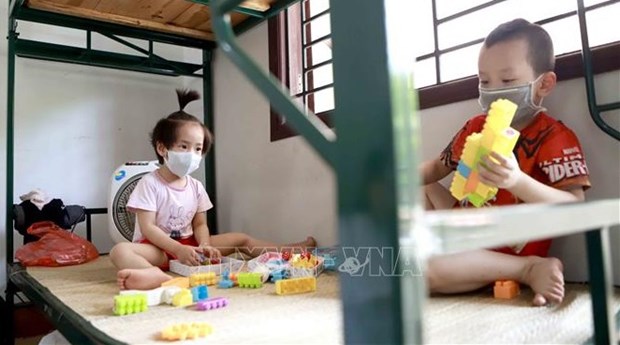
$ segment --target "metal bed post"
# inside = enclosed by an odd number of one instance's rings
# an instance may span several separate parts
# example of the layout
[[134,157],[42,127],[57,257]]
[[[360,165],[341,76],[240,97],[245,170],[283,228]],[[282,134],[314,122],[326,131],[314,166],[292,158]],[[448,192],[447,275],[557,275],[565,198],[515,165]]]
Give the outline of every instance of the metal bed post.
[[589,43],[587,28],[585,8],[583,0],[577,0],[578,8],[577,12],[579,21],[582,47],[582,56],[587,97],[588,106],[589,112],[595,124],[607,134],[617,140],[620,140],[620,131],[610,126],[601,116],[601,112],[609,111],[617,109],[620,109],[620,102],[611,103],[602,105],[597,104],[591,53]]
[[594,325],[594,340],[596,344],[617,344],[617,334],[615,326],[614,309],[611,303],[613,296],[613,290],[611,268],[611,262],[609,240],[609,231],[607,226],[606,228],[590,231],[586,233],[586,238],[588,261],[588,268],[590,284],[590,291],[592,302],[592,309]]
[[[611,265],[609,241],[609,229],[606,227],[599,230],[593,230],[586,233],[586,240],[588,260],[588,267],[594,327],[594,336],[592,340],[597,344],[607,344],[618,343],[617,335],[616,318],[611,304],[613,287],[612,282]],[[604,132],[616,140],[620,140],[620,132],[602,119],[601,112],[620,109],[620,102],[598,105],[597,103],[591,54],[587,29],[586,12],[583,0],[577,0],[577,13],[579,21],[582,49],[582,59],[589,112],[595,124]]]
[[[416,262],[414,247],[400,247],[398,209],[410,211],[415,204],[418,187],[416,158],[417,148],[412,142],[417,136],[409,130],[416,129],[415,91],[412,85],[412,67],[415,56],[409,46],[403,46],[398,31],[406,33],[414,32],[410,18],[403,18],[398,12],[406,12],[402,3],[388,0],[377,1],[333,0],[330,4],[334,67],[335,101],[334,120],[337,133],[337,160],[335,165],[338,178],[339,234],[341,246],[354,248],[363,254],[363,248],[371,248],[365,257],[356,256],[360,263],[369,258],[369,264],[361,275],[341,273],[341,287],[344,312],[345,343],[380,343],[393,344],[422,342],[422,304],[425,297],[424,281],[420,271],[404,271],[403,255]],[[385,266],[397,265],[394,270],[386,274],[380,273]],[[413,194],[399,198],[398,194],[408,190]],[[394,249],[394,256],[384,255],[387,249]],[[356,12],[355,16],[349,15],[352,7]]]
[[[203,58],[202,74],[203,82],[203,116],[205,125],[215,134],[215,126],[213,94],[213,78],[212,69],[213,53],[212,49],[205,48],[202,52]],[[216,187],[215,142],[205,160],[205,169],[206,189],[211,198],[217,199]],[[211,234],[215,234],[219,233],[217,221],[217,202],[215,202],[215,208],[207,213],[207,222]]]
[[13,230],[12,213],[14,181],[14,107],[15,85],[15,46],[18,36],[16,29],[17,24],[13,12],[16,0],[9,1],[8,28],[7,71],[7,101],[6,124],[6,185],[5,208],[6,254],[6,271],[7,279],[5,315],[5,329],[4,334],[6,343],[14,343],[14,316],[16,287],[11,283],[9,275],[10,273],[9,267],[13,262]]

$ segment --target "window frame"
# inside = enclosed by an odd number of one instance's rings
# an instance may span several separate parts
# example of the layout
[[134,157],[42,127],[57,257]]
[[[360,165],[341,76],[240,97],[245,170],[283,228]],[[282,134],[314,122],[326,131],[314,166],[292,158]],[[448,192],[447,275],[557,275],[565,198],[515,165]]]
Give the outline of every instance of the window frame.
[[[287,54],[289,41],[287,27],[291,20],[301,35],[301,21],[298,11],[294,16],[292,20],[286,18],[288,14],[284,11],[278,15],[269,19],[268,26],[269,56],[269,67],[272,74],[280,81],[285,88],[289,89],[291,72]],[[426,109],[467,100],[478,98],[478,77],[474,75],[459,79],[423,87],[417,90],[418,94],[419,110]],[[598,74],[620,69],[620,41],[613,42],[591,48],[593,73]],[[584,77],[584,69],[580,50],[556,56],[556,62],[555,71],[558,81],[562,81]],[[272,142],[295,136],[296,132],[286,124],[272,107],[270,113],[270,137]],[[324,123],[331,127],[333,110],[316,114]],[[567,17],[568,13],[545,19],[535,23],[543,24]],[[417,60],[433,57],[438,62],[438,56],[442,51],[437,50],[437,41],[435,41],[436,50],[432,55],[426,54]],[[298,56],[294,56],[300,69],[303,63],[302,59],[301,38],[299,44]],[[464,45],[473,45],[479,43],[483,40],[475,40]],[[313,104],[309,103],[308,107],[313,110]],[[292,6],[297,6],[299,11],[299,3]],[[302,1],[307,6],[308,2]],[[471,9],[462,12],[470,11]]]

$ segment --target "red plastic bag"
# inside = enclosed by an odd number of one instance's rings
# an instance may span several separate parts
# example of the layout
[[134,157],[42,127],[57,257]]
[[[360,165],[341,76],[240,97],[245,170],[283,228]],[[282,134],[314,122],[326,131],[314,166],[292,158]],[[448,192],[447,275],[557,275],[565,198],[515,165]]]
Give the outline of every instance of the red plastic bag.
[[97,249],[93,244],[78,236],[61,228],[52,222],[39,222],[31,225],[26,231],[30,234],[41,238],[35,242],[29,243],[18,249],[15,256],[24,266],[64,266],[81,264],[96,259],[99,255]]

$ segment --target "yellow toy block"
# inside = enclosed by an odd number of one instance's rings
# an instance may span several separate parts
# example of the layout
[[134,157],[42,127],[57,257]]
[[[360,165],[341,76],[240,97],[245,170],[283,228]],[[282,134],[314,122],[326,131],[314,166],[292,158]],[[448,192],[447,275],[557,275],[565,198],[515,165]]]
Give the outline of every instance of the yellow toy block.
[[497,188],[486,185],[479,181],[478,174],[478,166],[482,158],[493,152],[506,156],[511,155],[520,133],[509,127],[517,107],[513,102],[503,99],[499,99],[492,103],[481,133],[473,133],[467,137],[459,163],[450,187],[451,194],[460,201],[466,198],[476,207],[480,207],[497,194]]
[[452,184],[450,188],[454,197],[459,201],[465,198],[466,194],[464,193],[466,181],[467,181],[463,176],[459,174],[455,174]]
[[187,277],[179,277],[168,280],[160,285],[163,287],[172,286],[176,286],[182,288],[182,289],[186,289],[190,287],[189,282],[189,278]]
[[209,324],[202,322],[196,323],[186,323],[178,324],[166,327],[161,331],[160,338],[163,340],[175,341],[178,340],[195,339],[201,337],[205,337],[212,333],[212,328]]
[[174,295],[172,299],[172,304],[175,306],[180,307],[184,307],[193,304],[193,300],[191,292],[189,289],[182,289],[182,290]]
[[509,128],[502,131],[496,138],[495,142],[491,145],[491,150],[494,151],[503,156],[507,156],[511,154],[514,147],[515,146],[519,136],[519,132],[511,128]]
[[311,292],[316,291],[316,277],[303,277],[301,278],[285,279],[276,281],[276,293],[279,295],[284,295],[302,293]]
[[190,287],[194,287],[200,285],[214,285],[217,283],[218,279],[215,273],[216,272],[207,272],[205,273],[201,273],[191,274],[189,277],[189,283]]
[[485,184],[481,183],[480,183],[476,186],[475,193],[482,196],[495,195],[497,192],[497,188],[491,187]]
[[479,133],[473,133],[467,137],[462,154],[460,158],[464,163],[466,165],[470,167],[474,166],[476,158],[476,154],[480,146],[481,134]]

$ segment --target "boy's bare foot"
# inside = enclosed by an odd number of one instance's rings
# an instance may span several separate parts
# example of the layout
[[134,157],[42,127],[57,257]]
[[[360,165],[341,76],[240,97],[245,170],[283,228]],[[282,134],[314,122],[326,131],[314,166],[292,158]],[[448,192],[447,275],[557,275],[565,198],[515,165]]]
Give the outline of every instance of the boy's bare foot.
[[120,290],[127,290],[132,289],[141,290],[147,290],[157,288],[164,282],[173,278],[166,274],[160,269],[157,267],[149,267],[151,268],[131,269],[122,269],[117,274],[117,280]]
[[553,258],[530,257],[530,261],[526,266],[523,272],[521,281],[530,286],[535,293],[533,304],[537,306],[541,306],[550,303],[561,303],[564,296],[563,266],[560,260]]

